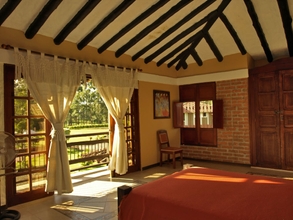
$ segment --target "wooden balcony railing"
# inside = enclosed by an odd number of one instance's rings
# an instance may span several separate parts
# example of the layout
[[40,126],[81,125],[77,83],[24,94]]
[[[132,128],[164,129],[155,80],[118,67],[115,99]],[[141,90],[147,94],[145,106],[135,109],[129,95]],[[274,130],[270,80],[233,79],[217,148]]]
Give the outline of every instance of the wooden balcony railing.
[[[67,149],[69,162],[71,171],[79,170],[95,166],[97,166],[109,163],[109,132],[98,132],[96,133],[81,134],[71,135],[66,135],[67,143]],[[45,144],[44,137],[38,138],[38,136],[35,136],[32,141],[31,151],[30,151],[32,160],[30,165],[28,157],[29,153],[28,144],[26,138],[18,138],[16,141],[16,150],[17,156],[15,160],[16,161],[15,165],[17,170],[24,170],[29,168],[29,166],[36,168],[46,167],[46,148]]]
[[[69,164],[71,165],[75,164],[79,164],[79,166],[71,166],[71,171],[78,170],[100,165],[107,164],[109,163],[109,132],[99,132],[97,133],[80,134],[74,135],[66,135],[67,140],[67,144]],[[74,139],[78,139],[80,141],[74,141]]]

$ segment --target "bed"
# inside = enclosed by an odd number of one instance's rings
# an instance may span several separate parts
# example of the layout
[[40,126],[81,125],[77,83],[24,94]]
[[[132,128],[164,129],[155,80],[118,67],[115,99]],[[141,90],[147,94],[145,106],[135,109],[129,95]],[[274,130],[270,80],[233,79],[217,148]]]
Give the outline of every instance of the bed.
[[[124,186],[118,189],[119,203],[119,220],[179,220],[183,219],[222,220],[244,220],[263,219],[268,220],[272,219],[277,220],[288,220],[293,219],[293,180],[270,177],[246,174],[199,167],[192,167],[162,178],[152,182],[141,185],[132,189]],[[127,195],[123,195],[126,190]]]

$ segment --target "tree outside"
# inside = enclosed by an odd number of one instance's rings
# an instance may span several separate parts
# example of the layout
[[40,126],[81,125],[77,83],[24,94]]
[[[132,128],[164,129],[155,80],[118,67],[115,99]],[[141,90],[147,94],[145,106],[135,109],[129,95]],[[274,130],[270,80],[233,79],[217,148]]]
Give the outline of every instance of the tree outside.
[[[97,93],[97,89],[93,85],[91,81],[89,81],[84,84],[81,84],[77,91],[66,120],[64,124],[65,131],[69,131],[73,129],[89,128],[100,127],[108,127],[108,111],[106,106],[99,93]],[[27,101],[21,98],[27,96],[27,89],[26,84],[24,80],[15,80],[14,88],[15,96],[20,97],[20,98],[15,100],[15,115],[28,115],[28,105]],[[28,128],[28,124],[26,120],[21,119],[15,120],[15,132],[21,134],[29,129],[40,129],[39,127],[41,123],[39,118],[33,118],[31,122],[31,128]],[[32,98],[31,103],[32,109],[31,115],[43,115],[37,105]],[[67,132],[68,135],[71,132]]]
[[[97,89],[93,85],[91,81],[86,82],[86,84],[82,84],[78,89],[76,93],[75,97],[72,103],[69,113],[65,122],[65,126],[73,128],[81,125],[107,125],[108,119],[108,111],[106,106],[99,93],[97,93]],[[93,127],[89,126],[87,127]]]

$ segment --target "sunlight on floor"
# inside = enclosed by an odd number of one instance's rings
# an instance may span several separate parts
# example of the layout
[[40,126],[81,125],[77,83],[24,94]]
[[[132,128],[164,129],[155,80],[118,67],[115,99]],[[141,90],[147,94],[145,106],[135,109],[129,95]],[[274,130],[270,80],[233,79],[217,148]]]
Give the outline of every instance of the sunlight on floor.
[[154,173],[154,174],[146,176],[146,177],[143,178],[147,179],[151,178],[149,179],[155,179],[163,177],[161,176],[165,176],[168,174],[166,173]]
[[52,206],[51,208],[60,210],[64,210],[77,212],[84,213],[91,213],[102,212],[104,211],[104,207],[97,207],[93,205],[94,206],[75,206],[63,205],[64,204],[60,205]]

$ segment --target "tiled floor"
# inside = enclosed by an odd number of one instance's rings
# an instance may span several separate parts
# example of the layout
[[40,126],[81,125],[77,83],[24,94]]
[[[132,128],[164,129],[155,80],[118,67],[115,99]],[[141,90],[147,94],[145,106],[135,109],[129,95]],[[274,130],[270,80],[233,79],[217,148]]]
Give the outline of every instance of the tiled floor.
[[[72,174],[72,179],[74,186],[74,190],[71,194],[56,195],[8,208],[10,209],[19,211],[21,214],[21,220],[53,220],[51,219],[66,220],[70,219],[87,220],[91,219],[99,220],[106,219],[117,220],[117,202],[116,191],[118,186],[126,185],[134,186],[155,180],[171,173],[181,170],[182,166],[177,163],[177,168],[174,170],[170,164],[165,164],[161,167],[155,167],[146,170],[128,174],[120,177],[110,178],[109,171],[104,169],[100,170],[94,170],[85,172],[81,172]],[[252,172],[258,173],[267,172],[275,173],[276,171],[268,169],[264,170],[244,165],[234,165],[219,163],[196,161],[186,161],[185,159],[184,163],[205,167],[245,173]],[[293,172],[283,172],[283,176],[293,177]]]

